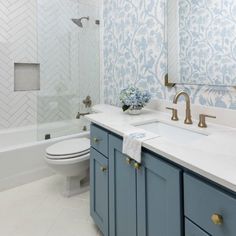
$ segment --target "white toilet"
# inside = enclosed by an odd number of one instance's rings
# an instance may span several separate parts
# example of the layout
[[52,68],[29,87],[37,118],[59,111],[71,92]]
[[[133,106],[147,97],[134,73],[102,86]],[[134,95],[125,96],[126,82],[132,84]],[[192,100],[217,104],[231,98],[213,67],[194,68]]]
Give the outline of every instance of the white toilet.
[[88,190],[89,184],[88,185],[89,179],[89,169],[90,147],[90,140],[87,138],[75,138],[77,139],[72,139],[60,142],[55,144],[51,146],[46,149],[46,154],[45,159],[48,165],[53,169],[59,174],[65,176],[65,182],[63,192],[63,196],[69,197],[83,192]]

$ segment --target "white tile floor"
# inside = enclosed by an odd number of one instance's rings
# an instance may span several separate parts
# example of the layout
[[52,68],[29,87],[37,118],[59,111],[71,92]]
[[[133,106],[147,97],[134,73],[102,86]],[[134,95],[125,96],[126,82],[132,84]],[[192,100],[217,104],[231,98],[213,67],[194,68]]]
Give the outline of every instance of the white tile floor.
[[89,214],[89,192],[69,198],[64,198],[60,193],[63,179],[59,176],[55,175],[35,182],[2,192],[0,192],[0,236],[98,236],[102,235],[94,224]]

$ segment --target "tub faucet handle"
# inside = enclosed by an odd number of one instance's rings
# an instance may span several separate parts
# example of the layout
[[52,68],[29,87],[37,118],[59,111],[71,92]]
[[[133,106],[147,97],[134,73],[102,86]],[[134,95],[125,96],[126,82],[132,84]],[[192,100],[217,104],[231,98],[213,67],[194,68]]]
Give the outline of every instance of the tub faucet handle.
[[84,104],[86,108],[90,108],[92,105],[92,101],[90,96],[89,95],[83,100],[83,104]]

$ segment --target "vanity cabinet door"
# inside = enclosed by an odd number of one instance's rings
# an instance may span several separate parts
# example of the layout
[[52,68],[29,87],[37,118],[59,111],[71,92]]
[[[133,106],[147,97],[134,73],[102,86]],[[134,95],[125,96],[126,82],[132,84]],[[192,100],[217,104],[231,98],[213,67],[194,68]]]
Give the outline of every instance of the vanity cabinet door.
[[137,198],[138,236],[182,236],[183,215],[181,208],[182,204],[181,197],[181,170],[167,163],[148,153],[144,152],[142,156],[142,163],[141,167],[137,172]]
[[112,135],[109,135],[109,220],[109,236],[137,236],[136,217],[136,172],[133,166],[128,163],[126,159],[127,157],[122,152],[122,139],[116,137]]
[[108,236],[108,181],[108,159],[98,152],[93,148],[91,148],[90,155],[90,205],[91,203],[90,210],[91,216],[94,220],[97,225],[100,229],[103,232],[104,236]]

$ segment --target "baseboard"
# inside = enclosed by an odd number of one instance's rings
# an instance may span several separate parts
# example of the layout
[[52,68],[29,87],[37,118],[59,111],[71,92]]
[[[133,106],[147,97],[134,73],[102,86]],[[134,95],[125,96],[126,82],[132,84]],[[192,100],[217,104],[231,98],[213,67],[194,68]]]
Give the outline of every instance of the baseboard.
[[43,168],[36,169],[32,171],[28,171],[20,174],[5,178],[1,180],[0,181],[0,191],[2,191],[19,186],[25,184],[41,179],[47,177],[51,176],[55,174],[50,168],[45,167]]

